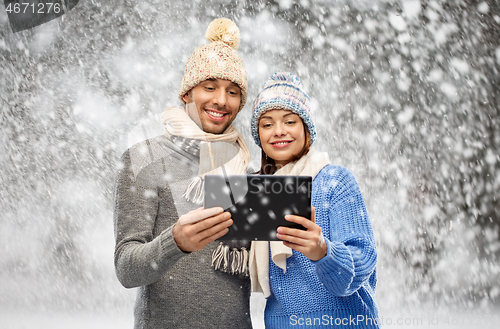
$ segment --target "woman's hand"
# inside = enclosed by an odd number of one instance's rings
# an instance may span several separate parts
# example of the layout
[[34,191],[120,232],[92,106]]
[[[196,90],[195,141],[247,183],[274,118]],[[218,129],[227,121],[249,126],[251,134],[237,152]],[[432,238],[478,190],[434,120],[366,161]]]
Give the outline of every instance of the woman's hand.
[[294,215],[289,215],[285,216],[285,220],[299,224],[305,227],[308,230],[303,230],[284,227],[278,227],[277,232],[277,238],[283,240],[284,245],[303,254],[312,261],[318,261],[327,255],[327,247],[323,237],[321,227],[315,223],[315,208],[312,206],[311,213],[311,221],[303,217]]

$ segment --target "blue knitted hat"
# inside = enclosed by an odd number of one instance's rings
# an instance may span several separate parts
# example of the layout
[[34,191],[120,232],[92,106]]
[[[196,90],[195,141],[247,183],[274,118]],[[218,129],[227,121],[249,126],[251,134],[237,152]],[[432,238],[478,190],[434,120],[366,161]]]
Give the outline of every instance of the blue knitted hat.
[[261,146],[258,131],[258,125],[260,117],[266,112],[271,110],[278,109],[289,110],[297,114],[308,128],[311,140],[311,145],[316,139],[316,129],[311,115],[310,100],[308,96],[302,89],[302,85],[297,76],[291,73],[283,72],[279,72],[272,75],[265,84],[263,89],[257,97],[253,106],[253,113],[251,121],[251,132],[255,142],[259,146]]

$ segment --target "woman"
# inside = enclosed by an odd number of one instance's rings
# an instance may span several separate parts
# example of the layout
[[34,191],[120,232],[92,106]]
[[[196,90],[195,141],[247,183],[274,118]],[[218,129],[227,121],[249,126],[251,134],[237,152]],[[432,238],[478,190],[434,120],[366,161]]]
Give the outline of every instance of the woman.
[[284,242],[253,242],[250,257],[250,273],[253,291],[262,291],[266,298],[265,320],[266,328],[328,327],[359,328],[379,328],[378,310],[375,299],[377,253],[371,223],[358,186],[354,177],[348,169],[329,164],[325,153],[320,153],[311,147],[316,138],[316,131],[310,112],[310,99],[303,91],[299,79],[291,73],[275,73],[267,82],[254,103],[251,127],[254,140],[262,149],[261,174],[290,175],[307,175],[313,177],[312,192],[312,220],[289,214],[285,220],[303,225],[307,230],[278,227],[277,237]]

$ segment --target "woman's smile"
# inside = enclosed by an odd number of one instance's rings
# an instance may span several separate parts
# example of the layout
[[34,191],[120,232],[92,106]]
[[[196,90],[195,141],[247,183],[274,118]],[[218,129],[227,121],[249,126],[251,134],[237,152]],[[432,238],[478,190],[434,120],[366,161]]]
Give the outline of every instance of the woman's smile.
[[282,140],[278,141],[269,143],[275,148],[285,148],[291,145],[294,141],[292,140]]

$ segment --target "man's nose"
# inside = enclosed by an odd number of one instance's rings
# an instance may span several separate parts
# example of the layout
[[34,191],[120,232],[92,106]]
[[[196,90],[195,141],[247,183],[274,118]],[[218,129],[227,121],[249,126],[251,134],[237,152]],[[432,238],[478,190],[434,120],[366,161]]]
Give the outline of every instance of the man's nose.
[[220,106],[224,106],[226,103],[227,98],[226,100],[227,95],[226,94],[226,90],[223,88],[218,88],[214,94],[214,101],[213,99],[214,104],[216,104]]

